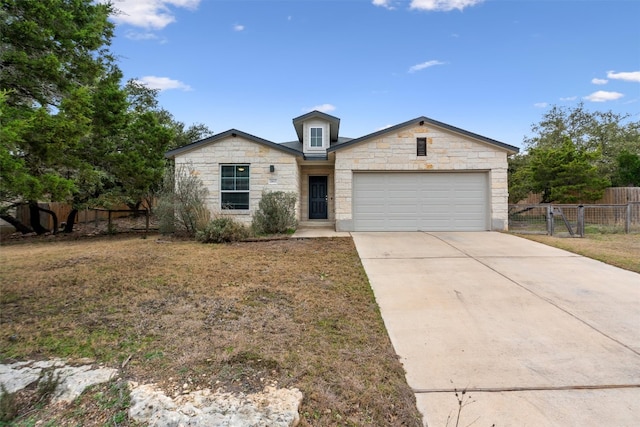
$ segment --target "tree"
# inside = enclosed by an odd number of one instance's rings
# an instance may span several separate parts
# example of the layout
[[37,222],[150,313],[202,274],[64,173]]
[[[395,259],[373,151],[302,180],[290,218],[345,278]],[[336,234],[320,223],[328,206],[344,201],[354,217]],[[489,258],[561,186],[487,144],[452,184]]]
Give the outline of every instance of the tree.
[[31,229],[39,233],[48,231],[39,224],[40,201],[60,201],[72,204],[65,231],[72,231],[78,209],[94,205],[108,206],[123,203],[135,209],[159,187],[165,164],[164,153],[194,136],[210,133],[203,125],[197,125],[187,128],[158,106],[157,92],[133,81],[123,86],[121,73],[108,49],[113,35],[114,25],[107,19],[113,11],[112,5],[91,0],[3,0],[0,27],[0,119],[2,143],[0,150],[0,217],[12,223],[23,232],[29,231],[29,227],[23,227],[8,213],[12,206],[28,203],[31,208]]
[[640,122],[631,121],[629,115],[621,115],[610,112],[591,112],[586,110],[582,103],[573,109],[554,106],[543,116],[540,122],[532,125],[533,136],[524,138],[525,152],[509,159],[509,202],[515,203],[523,199],[531,192],[543,192],[543,202],[595,201],[606,183],[620,183],[621,153],[627,152],[633,155],[640,155]]
[[113,10],[111,4],[84,0],[3,0],[2,4],[0,26],[0,35],[2,71],[0,75],[0,87],[9,91],[8,104],[13,106],[20,105],[28,108],[58,106],[63,98],[79,86],[91,84],[102,71],[105,63],[111,62],[112,58],[107,49],[113,36],[114,26],[108,19]]
[[600,154],[596,151],[590,152],[583,148],[577,148],[570,138],[564,137],[562,145],[558,147],[539,147],[531,149],[529,155],[529,163],[525,169],[530,176],[531,189],[542,194],[542,203],[549,203],[553,202],[561,203],[592,202],[602,197],[604,189],[611,184],[606,178],[602,178],[594,164]]
[[629,152],[625,150],[620,153],[617,157],[618,167],[617,175],[614,182],[616,186],[640,186],[640,155]]
[[603,177],[613,181],[616,174],[618,155],[625,150],[631,153],[640,154],[640,122],[630,120],[631,116],[618,114],[608,111],[587,111],[581,102],[575,108],[552,107],[544,114],[540,122],[532,126],[533,136],[524,138],[525,148],[544,147],[560,147],[564,142],[564,138],[568,137],[574,144],[578,150],[585,150],[589,152],[599,151],[600,155],[595,164]]
[[[96,3],[90,0],[4,0],[0,12],[0,61],[2,65],[0,76],[0,86],[3,90],[0,111],[3,129],[2,168],[0,175],[2,181],[0,214],[8,216],[8,207],[23,202],[28,203],[37,214],[37,202],[41,200],[61,201],[69,199],[76,190],[75,173],[85,165],[82,158],[75,154],[84,152],[81,148],[91,130],[93,107],[91,100],[92,87],[113,60],[107,49],[113,34],[113,24],[107,19],[112,10],[111,4]],[[31,225],[37,233],[46,231],[39,223],[36,215],[32,215]]]

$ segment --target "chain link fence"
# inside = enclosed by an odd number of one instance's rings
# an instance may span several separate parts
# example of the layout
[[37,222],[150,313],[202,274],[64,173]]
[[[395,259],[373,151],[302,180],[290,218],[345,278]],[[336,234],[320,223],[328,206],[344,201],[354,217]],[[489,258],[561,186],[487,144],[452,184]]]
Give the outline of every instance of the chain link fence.
[[575,236],[581,236],[592,233],[640,233],[640,201],[631,203],[612,205],[583,205],[523,204],[509,205],[509,228],[512,232],[521,233]]

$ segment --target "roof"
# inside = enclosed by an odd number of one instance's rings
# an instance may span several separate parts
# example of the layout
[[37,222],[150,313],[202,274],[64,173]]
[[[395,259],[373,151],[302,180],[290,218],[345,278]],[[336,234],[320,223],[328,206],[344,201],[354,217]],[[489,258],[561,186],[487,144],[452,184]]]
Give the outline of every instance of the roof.
[[165,155],[166,158],[173,158],[177,155],[193,150],[229,137],[234,137],[238,136],[253,142],[261,144],[269,147],[278,150],[294,155],[298,156],[302,155],[302,151],[285,145],[272,142],[255,136],[235,129],[231,129],[226,131],[203,139],[181,147],[168,151]]
[[519,152],[519,148],[511,145],[488,138],[441,122],[429,118],[424,116],[419,117],[379,131],[345,142],[341,144],[337,144],[329,148],[327,152],[335,151],[346,147],[351,146],[363,141],[383,135],[387,133],[393,132],[405,127],[410,126],[429,124],[446,130],[466,136],[487,144],[495,146],[508,152],[514,154]]
[[340,119],[318,111],[313,111],[293,119],[296,131],[300,140],[281,143],[275,143],[235,129],[229,130],[169,151],[164,155],[167,159],[186,152],[231,136],[239,136],[245,139],[297,156],[303,156],[302,137],[302,127],[304,121],[315,118],[329,121],[331,128],[331,146],[327,149],[327,153],[351,146],[363,141],[396,131],[404,127],[429,124],[443,129],[469,137],[481,142],[494,146],[506,151],[510,154],[519,153],[519,148],[514,146],[491,139],[453,126],[422,116],[376,132],[357,138],[337,137]]
[[339,131],[340,119],[331,115],[315,110],[313,111],[293,119],[293,124],[300,142],[304,141],[303,140],[303,122],[312,119],[319,119],[324,120],[329,122],[330,126],[330,141],[334,142],[338,141],[338,135]]

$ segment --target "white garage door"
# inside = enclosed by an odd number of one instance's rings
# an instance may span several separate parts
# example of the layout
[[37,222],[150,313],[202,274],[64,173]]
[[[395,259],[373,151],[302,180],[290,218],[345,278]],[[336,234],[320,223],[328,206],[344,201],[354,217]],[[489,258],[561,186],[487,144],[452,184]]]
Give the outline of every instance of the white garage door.
[[477,231],[488,230],[489,199],[488,194],[488,173],[483,172],[435,173],[354,173],[353,196],[353,207],[354,229],[358,231]]

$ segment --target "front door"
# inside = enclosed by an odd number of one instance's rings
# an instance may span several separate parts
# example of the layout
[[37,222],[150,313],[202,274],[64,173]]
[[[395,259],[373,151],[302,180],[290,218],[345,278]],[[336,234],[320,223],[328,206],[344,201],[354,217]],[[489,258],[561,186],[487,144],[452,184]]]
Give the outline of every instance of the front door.
[[328,204],[327,189],[327,176],[309,176],[309,219],[327,219]]

